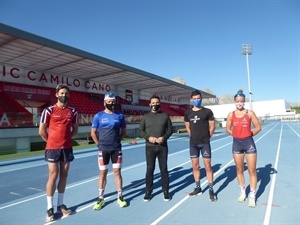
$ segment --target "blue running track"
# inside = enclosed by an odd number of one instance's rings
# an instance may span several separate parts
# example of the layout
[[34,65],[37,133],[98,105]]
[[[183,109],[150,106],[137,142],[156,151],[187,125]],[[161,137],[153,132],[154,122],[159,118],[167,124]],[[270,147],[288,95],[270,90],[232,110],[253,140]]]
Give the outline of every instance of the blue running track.
[[[201,185],[204,193],[196,197],[189,197],[188,193],[192,191],[195,185],[193,179],[189,154],[189,140],[187,134],[173,134],[169,141],[169,155],[168,164],[170,180],[170,193],[172,197],[171,201],[165,203],[161,189],[161,182],[158,164],[155,172],[155,188],[151,201],[143,202],[145,183],[145,145],[141,139],[135,146],[127,143],[123,145],[123,164],[122,171],[124,187],[123,194],[128,203],[128,207],[120,208],[117,203],[113,175],[110,169],[105,194],[105,205],[100,211],[94,211],[93,206],[96,201],[98,193],[97,182],[99,172],[97,162],[97,151],[95,147],[75,151],[75,160],[71,165],[67,187],[64,200],[65,204],[73,210],[74,214],[61,218],[48,224],[88,225],[92,224],[103,225],[223,225],[258,225],[300,225],[299,191],[300,183],[299,177],[300,153],[300,122],[270,122],[262,127],[262,131],[254,138],[258,149],[258,160],[257,169],[258,177],[257,200],[257,208],[248,208],[248,200],[244,203],[237,202],[239,189],[236,178],[236,173],[231,152],[232,138],[225,132],[224,128],[217,129],[212,139],[213,158],[212,159],[215,181],[214,189],[218,197],[218,202],[210,202],[208,195],[207,182],[205,175],[205,170],[201,167]],[[45,186],[48,175],[46,162],[40,157],[9,161],[1,161],[0,166],[0,225],[40,225],[45,224],[46,205]],[[245,174],[247,189],[249,191],[247,164]],[[55,194],[54,204],[57,200],[57,194]]]

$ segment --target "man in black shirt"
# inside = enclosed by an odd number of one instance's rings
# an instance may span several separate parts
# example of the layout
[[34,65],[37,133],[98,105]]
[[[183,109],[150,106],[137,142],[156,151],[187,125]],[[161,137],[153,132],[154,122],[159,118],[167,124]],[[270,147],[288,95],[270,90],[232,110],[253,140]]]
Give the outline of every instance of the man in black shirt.
[[169,115],[161,111],[160,110],[160,98],[155,95],[150,98],[149,106],[151,107],[151,111],[143,116],[141,120],[139,131],[140,136],[146,140],[146,189],[146,193],[144,197],[144,201],[149,201],[153,190],[153,175],[155,168],[155,163],[157,157],[158,159],[161,176],[162,182],[162,190],[164,194],[164,201],[170,201],[169,188],[169,176],[167,166],[168,150],[167,139],[172,135],[173,131],[172,123],[169,117]]
[[213,134],[215,130],[215,124],[213,112],[209,109],[201,106],[202,98],[200,91],[196,90],[191,93],[191,101],[193,104],[193,108],[186,111],[184,115],[185,126],[188,133],[190,137],[190,156],[192,164],[193,174],[196,185],[196,189],[188,195],[192,197],[202,194],[202,191],[200,183],[200,165],[199,161],[200,151],[203,158],[204,165],[206,172],[209,188],[209,197],[211,201],[216,201],[217,199],[214,193],[213,188],[213,173],[211,165],[211,150],[210,139]]

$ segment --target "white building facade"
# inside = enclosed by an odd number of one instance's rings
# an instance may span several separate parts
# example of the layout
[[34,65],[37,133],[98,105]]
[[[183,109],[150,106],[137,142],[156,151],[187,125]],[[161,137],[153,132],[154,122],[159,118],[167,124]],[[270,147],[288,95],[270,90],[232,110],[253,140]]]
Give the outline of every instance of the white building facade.
[[[252,102],[252,106],[253,110],[259,118],[264,119],[282,119],[290,117],[296,117],[296,116],[295,112],[291,112],[290,105],[283,99],[279,99],[281,100],[274,100],[264,101]],[[204,107],[210,108],[213,112],[216,119],[221,121],[226,119],[229,112],[233,111],[237,108],[236,107],[234,103],[230,104],[214,105],[208,105]],[[249,110],[249,104],[247,101],[245,104],[245,108]]]

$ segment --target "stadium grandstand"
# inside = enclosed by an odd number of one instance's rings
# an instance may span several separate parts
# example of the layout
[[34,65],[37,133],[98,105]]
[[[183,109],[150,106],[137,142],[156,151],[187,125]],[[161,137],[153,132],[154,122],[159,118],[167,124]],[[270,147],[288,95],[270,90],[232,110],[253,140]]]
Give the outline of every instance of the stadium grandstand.
[[[78,109],[80,125],[89,127],[80,129],[79,133],[86,133],[90,127],[93,115],[103,109],[103,97],[106,92],[114,92],[117,96],[117,110],[124,113],[128,123],[138,123],[142,115],[149,110],[149,98],[154,94],[160,96],[162,104],[162,110],[168,113],[171,117],[173,122],[183,122],[183,113],[190,105],[190,93],[196,88],[135,68],[50,40],[4,24],[0,23],[0,63],[1,67],[0,86],[0,125],[1,139],[6,138],[7,143],[12,142],[11,138],[17,139],[16,143],[20,141],[19,145],[25,144],[24,151],[28,150],[33,138],[24,140],[24,130],[7,132],[3,129],[28,128],[38,126],[40,113],[47,106],[55,103],[55,87],[61,83],[67,84],[71,91],[70,105]],[[202,91],[203,98],[216,98],[213,94]],[[36,128],[28,133],[36,132]],[[17,134],[23,132],[23,136]]]

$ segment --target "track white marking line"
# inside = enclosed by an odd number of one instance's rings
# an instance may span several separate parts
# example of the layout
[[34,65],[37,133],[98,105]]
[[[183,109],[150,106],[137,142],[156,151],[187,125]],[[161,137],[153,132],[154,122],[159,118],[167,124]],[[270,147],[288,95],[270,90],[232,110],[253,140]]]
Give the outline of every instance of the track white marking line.
[[[30,201],[46,196],[46,194],[42,194],[37,196],[14,203],[1,207],[0,206],[0,210],[24,203]],[[88,179],[88,180],[71,185],[66,187],[66,189],[72,188],[80,185],[94,181],[98,179],[98,175],[97,177]],[[145,164],[145,162],[141,162],[143,163],[138,163],[134,165],[123,168],[122,167],[122,171],[124,171],[140,166]],[[232,159],[231,161],[221,168],[215,173],[214,172],[214,176],[220,173],[221,169],[226,167],[234,161]],[[189,148],[170,154],[169,156],[175,155],[189,150]],[[226,144],[213,150],[212,152],[214,152],[228,145],[233,144],[230,142]],[[76,211],[78,212],[82,211],[87,208],[91,207],[92,203],[88,205],[83,207]],[[278,125],[277,123],[276,125],[272,127],[269,131],[259,138],[256,142],[257,142]],[[178,203],[174,206],[177,206],[176,209],[181,203],[185,201],[185,198],[180,201],[181,202],[179,205]],[[136,147],[134,146],[126,146],[127,149],[130,149]],[[185,139],[183,138],[175,138],[171,140],[173,141],[181,139]],[[190,163],[190,160],[181,164],[182,165],[189,163]],[[201,186],[204,186],[207,182],[206,180]],[[219,139],[211,142],[212,143],[219,141]],[[111,171],[108,175],[109,176],[113,174]],[[229,138],[230,136],[222,138],[222,139]],[[168,214],[170,213],[172,208],[166,212],[170,211]],[[160,218],[162,217],[161,215],[156,221]],[[188,195],[187,198],[189,197]],[[164,218],[160,219],[161,220]]]
[[[151,225],[155,225],[159,223],[162,220],[169,214],[173,211],[189,198],[189,196],[186,196],[171,208],[163,214],[157,219],[153,222],[152,221]],[[232,160],[228,162],[225,166],[221,167],[215,174],[214,172],[214,177],[219,174],[222,170],[228,167],[234,160],[232,158]],[[277,124],[274,126],[267,132],[256,141],[254,142],[257,143],[259,141],[267,134],[277,126]],[[224,145],[214,150],[215,151],[230,144],[232,144],[232,142],[229,143]],[[202,183],[201,187],[202,187],[208,182],[207,180],[203,183]]]
[[[151,225],[155,225],[157,224],[173,211],[189,198],[191,198],[187,195],[167,211],[159,217],[153,222],[152,221]],[[214,176],[218,175],[221,171],[229,166],[233,161],[233,158],[232,160],[228,162],[225,166],[221,167],[215,174],[214,172]],[[202,189],[204,185],[207,185],[205,184],[209,182],[207,180],[201,184]]]
[[[0,207],[0,210],[11,207],[17,205],[40,198],[46,196],[46,194],[42,194],[35,197],[30,198],[20,201],[4,206]],[[91,182],[93,182],[99,178],[99,176],[95,176],[97,177],[93,177],[81,182],[79,182],[75,184],[71,185],[67,185],[66,189],[69,189],[75,187]],[[141,162],[143,163],[138,163],[128,167],[122,168],[122,172],[138,167],[145,164],[145,162]],[[178,152],[176,152],[169,155],[170,156],[172,156],[183,152],[188,150],[189,149],[185,149]],[[114,175],[112,171],[108,173],[108,176]]]
[[[266,211],[263,225],[268,225],[270,223],[270,219],[271,213],[272,205],[274,194],[275,185],[276,181],[277,173],[274,173],[272,177],[271,185],[270,190],[267,206],[267,207]],[[277,170],[278,165],[280,150],[282,134],[282,126],[281,124],[281,128],[279,140],[277,152],[275,162],[274,168],[276,172]]]
[[300,134],[295,131],[291,126],[292,125],[287,124],[299,138],[300,136]]
[[[47,166],[47,162],[45,161],[44,160],[43,156],[38,156],[37,162],[33,164],[30,162],[22,162],[22,159],[18,160],[21,163],[28,164],[30,165],[23,165],[22,167],[10,169],[4,169],[5,166],[2,166],[0,161],[0,165],[1,171],[0,169],[0,174],[3,173],[11,172],[25,169],[32,168],[40,166]],[[96,157],[97,153],[97,149],[96,147],[94,148],[90,148],[79,150],[75,150],[74,153],[75,159],[78,159],[88,157],[95,155]],[[133,146],[123,144],[122,149],[122,151],[125,151],[134,148],[135,148],[138,146],[132,145]],[[175,137],[173,138],[168,140],[168,142],[177,141],[177,140],[186,139],[186,137]],[[144,143],[140,143],[138,147],[142,147],[146,145]],[[14,161],[16,160],[11,160]]]

